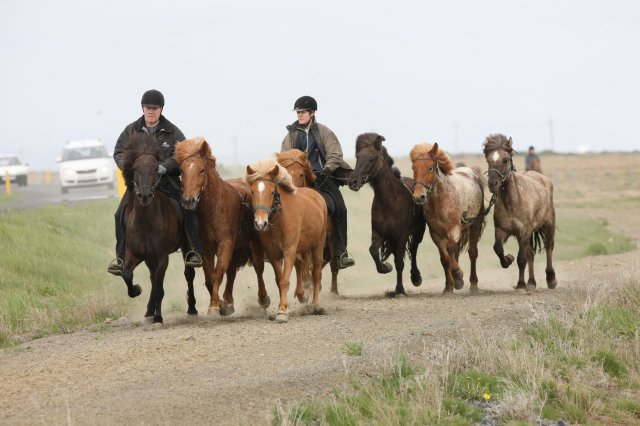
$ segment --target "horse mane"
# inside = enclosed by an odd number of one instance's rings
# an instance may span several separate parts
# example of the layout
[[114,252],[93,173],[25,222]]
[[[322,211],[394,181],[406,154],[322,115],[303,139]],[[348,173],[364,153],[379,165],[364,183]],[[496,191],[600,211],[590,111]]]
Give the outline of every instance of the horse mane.
[[305,178],[306,181],[312,183],[316,181],[316,177],[314,173],[311,165],[305,153],[300,150],[296,149],[291,149],[286,151],[275,153],[276,159],[279,164],[286,168],[293,164],[298,163],[303,167]]
[[[356,140],[356,152],[367,148],[376,149],[374,146],[379,137],[382,141],[386,140],[382,136],[375,133],[363,133],[358,136]],[[380,151],[383,158],[386,164],[388,164],[392,171],[393,176],[399,179],[401,178],[401,173],[399,169],[394,166],[394,159],[389,155],[387,150],[384,145],[380,144]]]
[[495,133],[487,136],[483,145],[483,152],[485,156],[490,153],[497,150],[502,150],[508,153],[512,158],[514,151],[512,145],[512,139],[508,138],[504,135],[499,133]]
[[154,156],[157,160],[159,157],[158,149],[155,136],[152,134],[136,132],[130,135],[127,143],[123,151],[123,164],[122,171],[125,182],[128,187],[133,185],[134,173],[134,163],[139,156],[144,154]]
[[175,157],[178,164],[179,165],[188,158],[194,156],[200,156],[213,166],[214,170],[216,166],[216,158],[212,153],[210,147],[205,138],[201,136],[197,136],[197,137],[179,142],[175,147]]
[[292,181],[291,176],[285,168],[273,159],[267,159],[258,161],[250,165],[250,166],[254,173],[250,174],[245,173],[244,179],[246,183],[250,185],[258,179],[258,178],[268,174],[276,165],[278,169],[278,173],[275,178],[277,184],[281,186],[285,190],[289,192],[294,192],[296,188]]
[[[446,175],[450,175],[455,167],[448,154],[443,150],[438,148],[434,159],[439,169]],[[410,153],[410,159],[413,163],[417,159],[421,157],[431,158],[431,152],[434,148],[434,144],[422,143],[423,144],[418,144],[413,147]]]

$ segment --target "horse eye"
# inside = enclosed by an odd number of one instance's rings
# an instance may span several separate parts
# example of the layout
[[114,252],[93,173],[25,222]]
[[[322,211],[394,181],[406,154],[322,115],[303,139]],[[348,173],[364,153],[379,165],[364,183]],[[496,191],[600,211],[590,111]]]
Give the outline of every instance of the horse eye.
[[507,159],[506,158],[502,160],[502,163],[505,164],[507,163]]
[[428,169],[429,172],[433,171],[433,166],[430,166]]

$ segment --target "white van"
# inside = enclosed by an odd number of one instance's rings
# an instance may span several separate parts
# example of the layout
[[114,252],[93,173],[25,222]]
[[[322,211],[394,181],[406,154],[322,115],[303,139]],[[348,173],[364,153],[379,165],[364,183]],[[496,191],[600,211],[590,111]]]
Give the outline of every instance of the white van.
[[101,185],[105,185],[110,189],[114,188],[115,164],[113,159],[102,142],[98,140],[82,140],[69,142],[65,144],[61,157],[55,159],[59,164],[59,176],[62,193],[67,193],[69,188]]

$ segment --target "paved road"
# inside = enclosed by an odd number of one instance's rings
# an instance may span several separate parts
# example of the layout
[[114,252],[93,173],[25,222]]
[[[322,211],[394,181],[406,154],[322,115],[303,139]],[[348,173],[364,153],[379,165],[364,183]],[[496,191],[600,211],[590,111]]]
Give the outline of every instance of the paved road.
[[[24,187],[20,187],[16,185],[12,185],[12,193],[16,195],[13,200],[6,202],[0,204],[0,213],[8,210],[25,209],[37,207],[48,204],[54,204],[66,202],[73,202],[94,199],[102,199],[112,197],[117,198],[118,194],[117,189],[109,189],[105,186],[82,188],[76,188],[70,189],[68,193],[62,195],[59,182],[48,184],[35,184]],[[4,192],[4,188],[0,188],[0,191]]]

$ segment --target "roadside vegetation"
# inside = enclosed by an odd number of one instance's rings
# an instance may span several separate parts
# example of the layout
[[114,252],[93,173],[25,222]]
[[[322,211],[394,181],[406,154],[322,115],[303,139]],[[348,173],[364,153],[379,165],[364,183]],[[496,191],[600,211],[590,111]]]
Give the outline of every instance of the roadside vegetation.
[[421,358],[410,360],[404,355],[398,355],[392,370],[362,377],[352,377],[350,391],[337,391],[328,400],[305,400],[293,405],[274,409],[273,425],[321,424],[342,425],[438,424],[443,425],[496,424],[542,424],[562,420],[571,424],[640,424],[640,274],[619,276],[610,283],[592,283],[583,300],[579,312],[553,312],[539,316],[514,335],[489,337],[479,329],[456,340],[437,345]]

